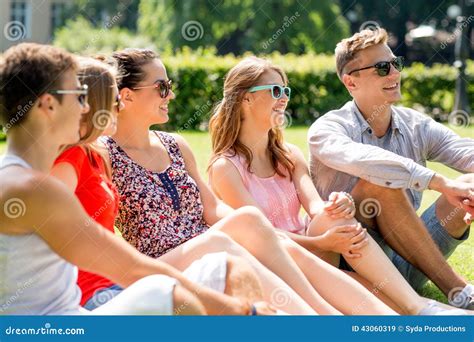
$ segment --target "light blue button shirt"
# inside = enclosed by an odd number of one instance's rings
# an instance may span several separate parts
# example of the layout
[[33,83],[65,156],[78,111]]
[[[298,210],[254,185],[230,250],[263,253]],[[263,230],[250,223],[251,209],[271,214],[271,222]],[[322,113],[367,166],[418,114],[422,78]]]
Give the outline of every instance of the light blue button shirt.
[[377,138],[353,101],[349,101],[342,108],[331,111],[319,118],[309,129],[308,136],[311,176],[316,187],[323,199],[327,199],[332,191],[343,191],[350,192],[360,178],[377,185],[391,188],[406,189],[416,209],[420,206],[423,190],[427,189],[434,172],[426,167],[426,161],[439,162],[463,173],[474,172],[474,139],[462,138],[446,127],[420,112],[404,107],[392,106],[392,119],[390,128],[383,138]]

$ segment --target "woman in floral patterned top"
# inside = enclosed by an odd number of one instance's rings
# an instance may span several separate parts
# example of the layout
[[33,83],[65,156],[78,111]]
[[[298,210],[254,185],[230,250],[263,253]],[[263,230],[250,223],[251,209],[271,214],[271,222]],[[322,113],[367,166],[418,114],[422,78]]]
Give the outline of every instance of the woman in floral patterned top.
[[[116,226],[121,232],[123,237],[141,252],[153,257],[158,257],[177,246],[196,236],[205,232],[208,228],[203,215],[203,207],[196,182],[189,175],[186,170],[184,161],[177,143],[171,134],[153,131],[168,153],[172,163],[161,172],[155,172],[145,168],[136,162],[111,138],[106,138],[105,142],[108,148],[113,172],[113,179],[120,192],[119,214],[116,221]],[[143,207],[135,205],[143,202]]]
[[[229,251],[245,248],[249,260],[257,258],[260,263],[254,263],[259,269],[263,282],[274,273],[290,286],[293,292],[289,293],[291,303],[300,296],[315,312],[322,314],[352,313],[348,298],[357,298],[369,304],[364,306],[363,314],[394,314],[392,310],[351,277],[331,266],[283,236],[277,235],[273,227],[260,211],[250,206],[234,210],[218,199],[203,180],[199,174],[194,156],[187,142],[177,134],[149,131],[149,127],[155,124],[162,124],[168,121],[168,104],[174,97],[165,67],[159,58],[151,50],[128,49],[113,54],[124,76],[117,81],[125,108],[119,118],[117,134],[104,140],[108,149],[112,170],[112,179],[118,189],[120,198],[119,215],[116,224],[126,240],[145,254],[165,260],[179,269],[189,263],[188,259],[195,256],[193,247],[198,240],[206,242],[200,247],[208,253],[225,250]],[[217,229],[233,239],[221,245],[209,238]],[[335,282],[341,285],[341,291],[332,291]],[[264,297],[275,305],[275,298]]]

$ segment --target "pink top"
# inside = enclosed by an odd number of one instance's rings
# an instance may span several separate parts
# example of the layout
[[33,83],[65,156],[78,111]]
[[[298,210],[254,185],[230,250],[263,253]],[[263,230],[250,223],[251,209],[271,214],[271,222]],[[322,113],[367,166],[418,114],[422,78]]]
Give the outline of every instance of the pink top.
[[282,177],[276,173],[273,177],[261,178],[248,171],[247,164],[244,158],[238,155],[232,156],[228,155],[224,157],[232,162],[239,172],[246,188],[263,211],[266,216],[275,227],[294,233],[303,235],[305,232],[305,225],[299,214],[301,206],[294,183],[287,177]]

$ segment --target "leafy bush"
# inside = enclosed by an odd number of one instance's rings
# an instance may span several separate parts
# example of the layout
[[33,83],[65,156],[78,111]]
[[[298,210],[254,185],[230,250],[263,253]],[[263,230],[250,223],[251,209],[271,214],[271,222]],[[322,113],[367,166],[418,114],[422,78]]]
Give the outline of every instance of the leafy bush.
[[55,33],[54,45],[62,47],[72,52],[85,55],[90,55],[100,53],[110,53],[114,51],[128,47],[133,47],[142,48],[146,47],[155,48],[154,44],[146,37],[134,34],[126,29],[115,26],[115,20],[119,20],[114,17],[100,27],[93,26],[90,21],[82,17],[77,17],[76,19],[67,21],[66,25],[58,29]]
[[[208,120],[213,107],[222,97],[223,80],[226,72],[243,58],[230,55],[218,57],[210,51],[205,51],[198,54],[184,50],[173,56],[164,56],[163,60],[168,69],[168,74],[177,84],[175,91],[177,97],[175,101],[170,102],[170,121],[166,128],[175,130],[194,129],[204,129]],[[293,125],[308,125],[321,115],[332,109],[342,106],[346,101],[350,100],[350,96],[336,75],[334,56],[309,54],[298,56],[291,54],[283,55],[276,53],[268,56],[273,62],[283,67],[288,75],[292,92],[292,97],[287,109],[291,113]],[[402,92],[403,97],[401,105],[420,108],[429,114],[436,109],[444,113],[450,113],[454,104],[455,81],[457,77],[457,69],[447,65],[435,65],[429,69],[421,64],[415,64],[403,71]],[[474,62],[468,61],[468,89],[470,104],[474,109]]]
[[[222,97],[224,75],[245,56],[237,57],[231,55],[217,56],[214,49],[199,49],[195,51],[185,48],[173,55],[165,54],[162,58],[168,70],[168,75],[175,83],[176,100],[170,102],[170,120],[164,129],[173,130],[204,129],[214,106]],[[334,56],[310,54],[302,55],[272,53],[267,57],[287,72],[292,90],[292,98],[288,106],[288,112],[292,114],[292,125],[309,125],[318,117],[332,109],[338,108],[351,98],[337,76],[335,70]],[[448,65],[434,65],[430,69],[417,62],[403,71],[402,92],[402,105],[410,107],[421,108],[429,114],[436,110],[446,113],[450,113],[454,104],[455,81],[457,77],[457,69]],[[106,52],[125,47],[141,47],[142,40],[137,40],[129,33],[123,32],[122,36],[111,38],[116,35],[106,31],[101,34],[87,23],[81,24],[82,18],[74,22],[69,22],[68,26],[77,37],[69,42],[60,30],[55,43],[75,52],[87,53]],[[469,103],[474,109],[474,61],[468,61],[467,75]],[[116,27],[109,30],[121,30]]]

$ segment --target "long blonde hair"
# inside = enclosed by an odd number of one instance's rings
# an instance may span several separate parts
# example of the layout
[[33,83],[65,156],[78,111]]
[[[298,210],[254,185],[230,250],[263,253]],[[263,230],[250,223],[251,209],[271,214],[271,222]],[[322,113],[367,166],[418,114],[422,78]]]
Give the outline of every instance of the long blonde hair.
[[[209,123],[213,154],[208,166],[208,170],[217,159],[226,154],[239,155],[244,157],[248,165],[249,173],[253,157],[251,150],[246,146],[240,142],[238,138],[241,127],[242,117],[242,110],[241,106],[245,95],[249,88],[254,87],[264,73],[271,70],[277,72],[282,78],[285,84],[289,82],[284,71],[267,60],[253,56],[246,58],[240,62],[229,71],[225,78],[224,85],[224,95],[222,100],[216,106]],[[269,140],[267,148],[269,150],[272,166],[276,173],[284,177],[289,176],[291,180],[295,165],[284,145],[282,128],[278,127],[274,127],[268,133]],[[286,169],[286,173],[279,167],[281,166]]]

